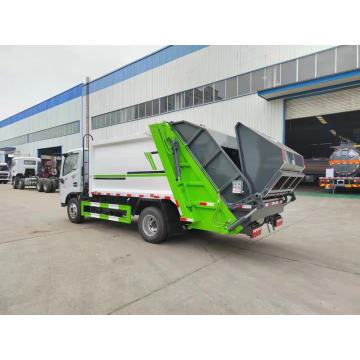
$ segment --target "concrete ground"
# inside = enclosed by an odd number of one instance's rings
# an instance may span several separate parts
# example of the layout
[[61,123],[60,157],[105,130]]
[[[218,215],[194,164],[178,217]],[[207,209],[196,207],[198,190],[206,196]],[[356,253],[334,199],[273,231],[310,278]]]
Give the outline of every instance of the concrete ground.
[[34,190],[14,190],[8,185],[0,185],[0,314],[360,314],[360,222],[357,217],[360,212],[360,197],[323,197],[300,193],[296,202],[287,206],[282,229],[269,234],[265,232],[259,240],[251,240],[243,236],[222,236],[201,232],[192,232],[159,245],[152,245],[143,241],[137,231],[136,223],[129,225],[93,220],[78,225],[68,222],[65,209],[60,207],[58,193],[50,194],[38,193]]

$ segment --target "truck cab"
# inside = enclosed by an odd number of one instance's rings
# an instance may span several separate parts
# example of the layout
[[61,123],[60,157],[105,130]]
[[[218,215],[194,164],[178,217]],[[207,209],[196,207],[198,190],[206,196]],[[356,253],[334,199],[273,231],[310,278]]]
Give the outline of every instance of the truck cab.
[[14,188],[18,188],[20,186],[24,184],[24,179],[36,178],[38,173],[41,160],[40,158],[32,157],[14,157],[11,164],[11,168],[10,172],[11,182]]
[[[61,165],[60,176],[59,183],[60,181],[60,188],[61,206],[66,207],[70,199],[74,197],[77,198],[83,191],[83,148],[74,149],[64,153]],[[89,182],[88,181],[88,177],[85,173],[85,183]],[[87,151],[85,151],[85,156],[86,158]]]
[[9,167],[7,163],[0,163],[0,183],[7,183],[9,179],[10,175],[10,172]]

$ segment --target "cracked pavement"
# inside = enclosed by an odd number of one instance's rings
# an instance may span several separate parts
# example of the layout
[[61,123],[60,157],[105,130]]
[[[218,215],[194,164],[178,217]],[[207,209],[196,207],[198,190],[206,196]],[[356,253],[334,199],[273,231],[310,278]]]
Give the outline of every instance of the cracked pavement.
[[79,225],[71,224],[67,219],[65,209],[60,207],[59,194],[38,193],[34,190],[14,190],[8,185],[0,185],[0,264],[0,314],[360,314],[360,222],[356,219],[360,209],[360,201],[355,198],[339,198],[299,196],[297,201],[287,206],[284,215],[284,227],[268,234],[265,226],[263,236],[255,240],[242,236],[224,236],[198,231],[190,232],[160,245],[144,243],[137,231],[136,221],[130,225],[91,220]]

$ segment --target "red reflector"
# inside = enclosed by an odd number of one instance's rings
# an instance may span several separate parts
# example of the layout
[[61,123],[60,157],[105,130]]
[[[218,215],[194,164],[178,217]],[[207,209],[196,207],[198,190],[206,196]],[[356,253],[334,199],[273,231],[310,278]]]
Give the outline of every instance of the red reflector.
[[261,227],[253,229],[252,229],[250,237],[253,238],[257,237],[257,236],[261,235],[262,229]]
[[275,223],[275,227],[278,227],[282,225],[283,223],[283,218],[278,218]]
[[208,204],[205,202],[200,202],[199,205],[201,206],[205,206]]

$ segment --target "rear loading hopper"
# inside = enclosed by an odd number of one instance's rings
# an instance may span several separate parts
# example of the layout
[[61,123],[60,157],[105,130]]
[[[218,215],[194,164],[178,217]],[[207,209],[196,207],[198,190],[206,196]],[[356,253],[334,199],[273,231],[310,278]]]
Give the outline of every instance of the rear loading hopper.
[[235,137],[229,136],[192,123],[183,121],[170,124],[174,131],[178,134],[186,148],[190,151],[204,174],[211,182],[222,200],[235,217],[235,221],[227,225],[227,230],[231,232],[239,226],[245,227],[251,225],[247,230],[248,234],[262,223],[267,222],[273,225],[281,218],[279,214],[283,211],[283,206],[290,201],[295,199],[293,191],[303,178],[304,162],[303,157],[291,149],[269,137],[258,132],[240,123],[235,126]]

